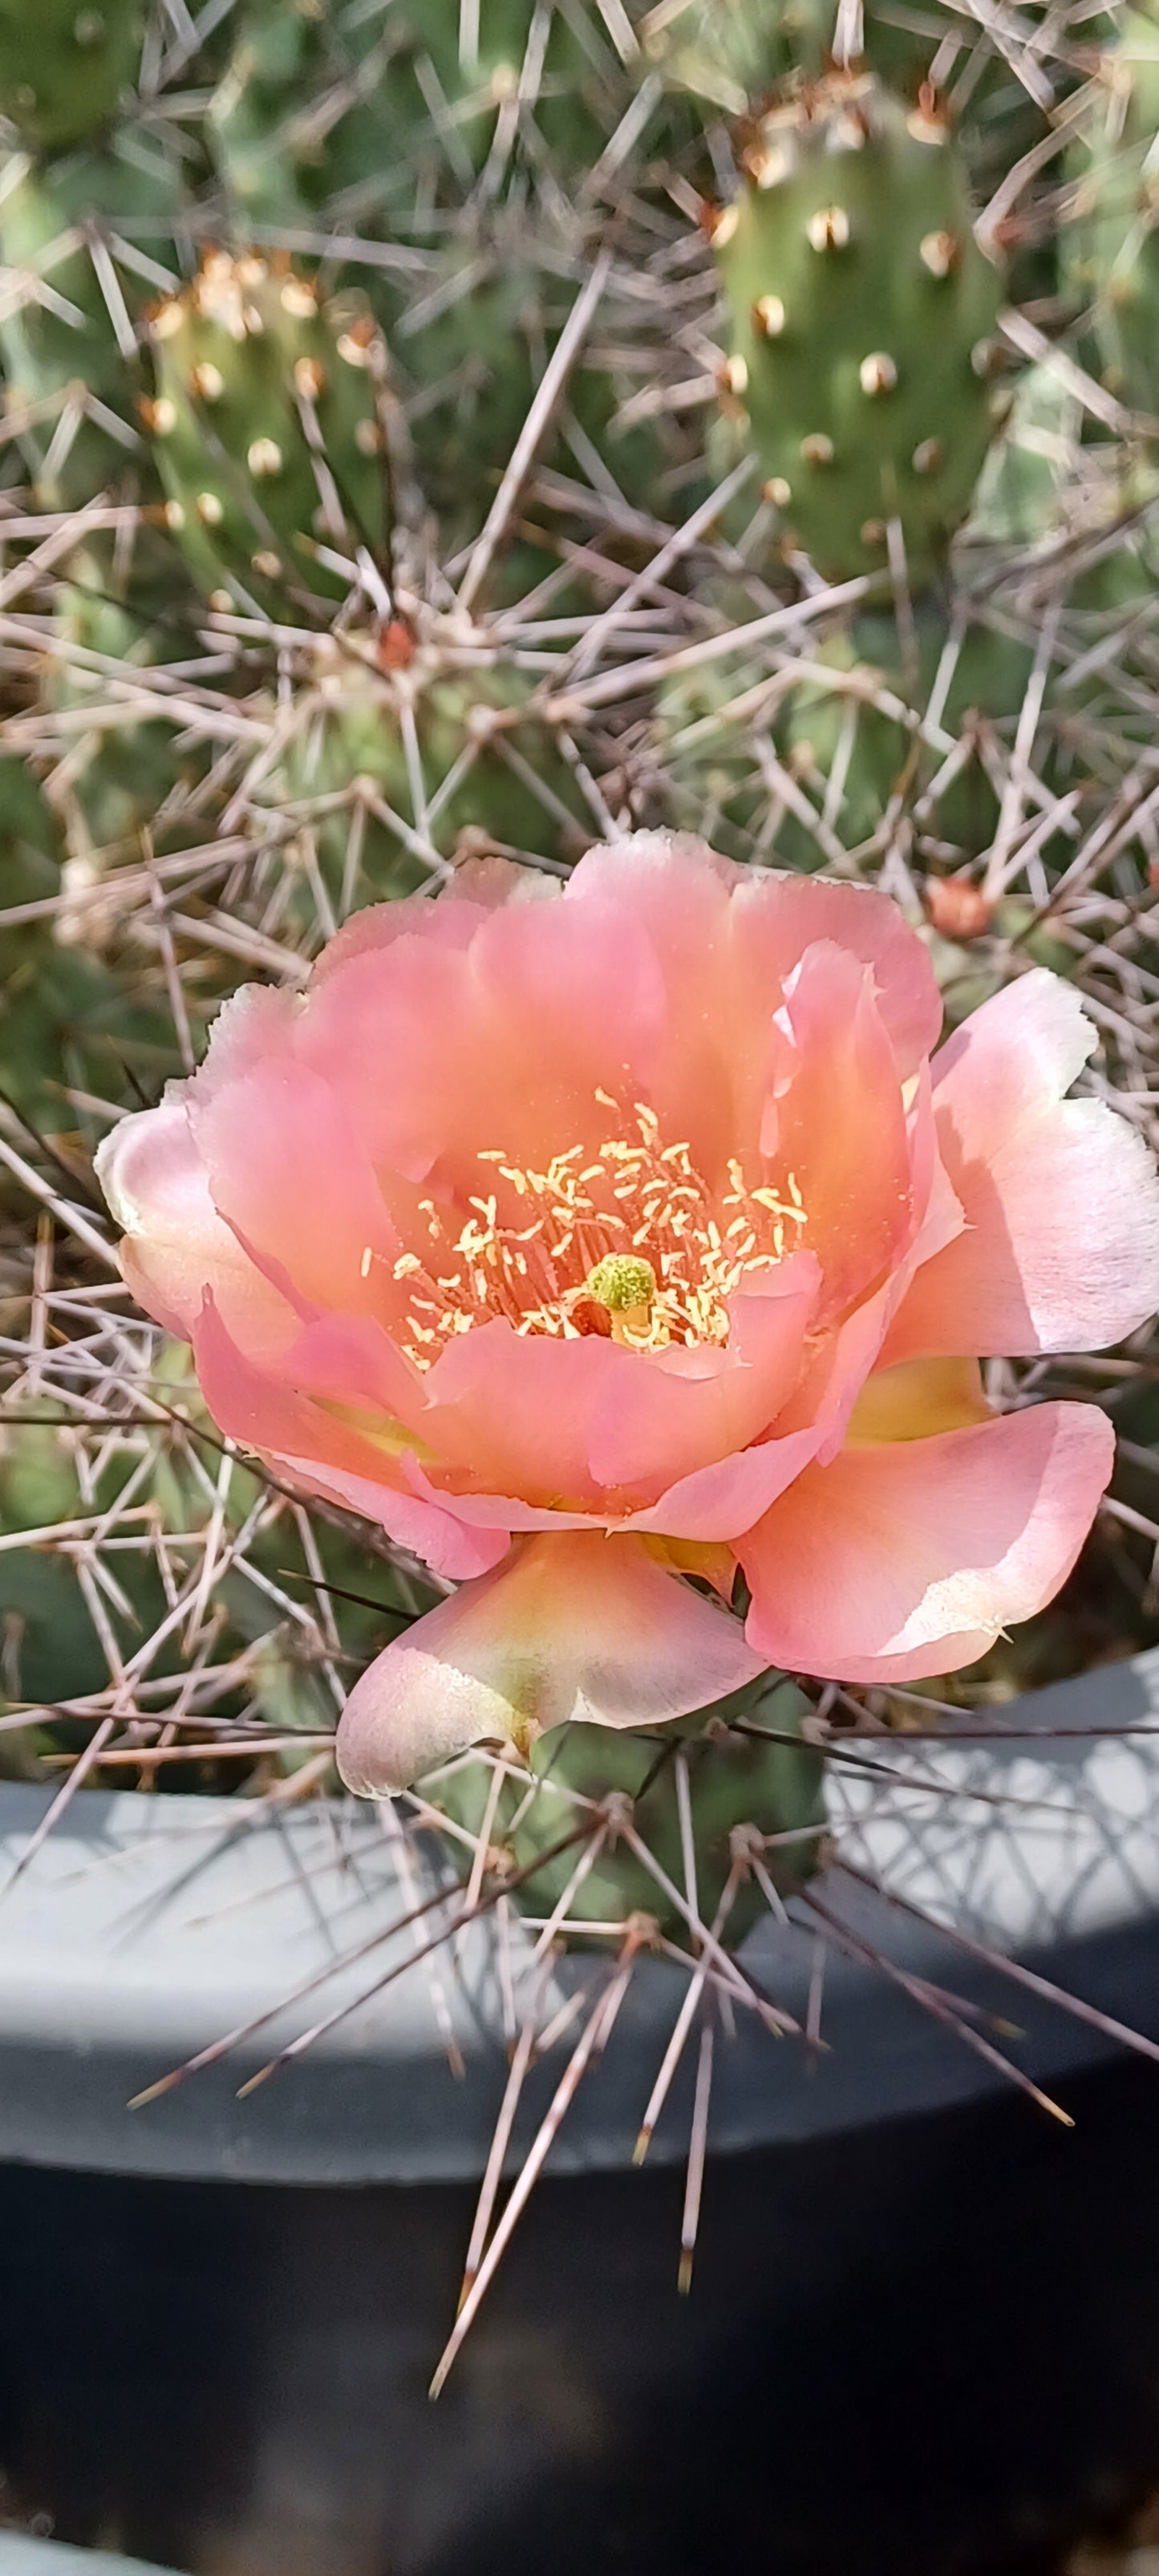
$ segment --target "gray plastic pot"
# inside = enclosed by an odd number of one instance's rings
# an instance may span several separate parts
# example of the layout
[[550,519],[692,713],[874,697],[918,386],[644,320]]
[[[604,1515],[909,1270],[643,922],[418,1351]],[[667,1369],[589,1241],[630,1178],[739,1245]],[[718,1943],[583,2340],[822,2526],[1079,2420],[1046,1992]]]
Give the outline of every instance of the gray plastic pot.
[[[680,2083],[642,2174],[629,2155],[685,1979],[645,1962],[598,2074],[580,2093],[490,2299],[437,2409],[424,2392],[452,2316],[477,2182],[507,2070],[493,1934],[477,1926],[443,1984],[466,2074],[453,2075],[422,1965],[410,1968],[244,2102],[236,2088],[306,2021],[405,1956],[407,1932],[340,1966],[405,1910],[387,1815],[361,1807],[254,1817],[236,1803],[82,1793],[0,1904],[0,2452],[17,2520],[46,2512],[64,2540],[103,2538],[199,2576],[599,2576],[715,2576],[758,2559],[776,2575],[1038,2576],[1063,2542],[1159,2467],[1159,2066],[1126,2060],[1102,2032],[942,1941],[835,1871],[824,1901],[898,1960],[1022,2025],[1007,2051],[1077,2117],[1073,2134],[1045,2118],[888,1979],[845,1961],[827,1975],[821,2058],[771,2040],[744,2014],[717,2058],[703,2224],[692,2299],[674,2295],[690,2091]],[[1159,1654],[1021,1702],[974,1744],[905,1746],[906,1790],[840,1788],[847,1850],[906,1898],[1017,1957],[1106,2015],[1159,2035]],[[226,2060],[135,2113],[128,2097],[325,1968],[335,1975]],[[769,1928],[748,1954],[777,1998],[804,2005],[812,1940]],[[0,1872],[17,1864],[45,1800],[21,1787],[0,1792]],[[560,1993],[590,1966],[562,1963]]]
[[[405,1961],[415,1935],[390,1929],[415,1900],[401,1881],[392,1811],[357,1802],[270,1814],[230,1800],[80,1793],[0,1902],[0,2156],[128,2173],[295,2183],[445,2182],[480,2175],[507,2070],[495,1933],[489,1921],[471,1927],[440,1983],[467,2079],[455,2080],[422,1963],[396,1977],[276,2080],[241,2102],[237,2088],[286,2041]],[[891,1793],[833,1774],[846,1852],[913,1905],[1024,1960],[1110,2016],[1159,2034],[1154,1977],[1159,1957],[1159,1741],[1142,1730],[1159,1718],[1159,1650],[1026,1699],[980,1726],[977,1743],[896,1743],[889,1758],[920,1786]],[[814,2063],[745,2014],[718,2060],[711,2135],[718,2152],[787,2143],[980,2098],[1003,2081],[884,1977],[843,1959],[827,1968],[823,2058]],[[837,1871],[823,1892],[835,1912],[901,1964],[1005,2011],[1026,2033],[1017,2062],[1044,2081],[1104,2060],[1109,2048],[1097,2031],[962,1954]],[[603,2066],[581,2093],[552,2160],[556,2170],[623,2167],[686,1983],[678,1968],[642,1963]],[[812,1939],[768,1923],[746,1951],[771,1992],[804,2012]],[[48,1802],[45,1791],[0,1787],[0,1892],[20,1863]],[[125,2106],[169,2069],[260,2014],[271,2018],[226,2060],[140,2111]],[[679,2089],[652,2151],[658,2159],[685,2153],[688,2106]],[[556,1977],[561,1997],[591,1966],[564,1962]],[[277,2010],[287,1992],[326,1975],[307,2001]]]

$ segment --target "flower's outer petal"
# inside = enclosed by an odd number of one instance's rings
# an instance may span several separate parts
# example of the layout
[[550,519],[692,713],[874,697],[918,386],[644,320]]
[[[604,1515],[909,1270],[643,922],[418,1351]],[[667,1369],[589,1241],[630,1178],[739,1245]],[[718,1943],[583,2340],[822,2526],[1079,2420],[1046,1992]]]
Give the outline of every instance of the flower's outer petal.
[[807,1218],[804,1241],[820,1262],[824,1278],[823,1311],[832,1316],[843,1311],[894,1267],[915,1232],[912,1150],[895,1055],[875,1000],[871,973],[849,954],[825,942],[808,949],[795,973],[785,1003],[781,1057],[767,1107],[765,1146],[776,1171],[796,1180]]
[[263,1373],[234,1341],[209,1297],[192,1335],[199,1381],[211,1413],[225,1434],[259,1455],[301,1489],[325,1497],[381,1525],[396,1542],[422,1557],[435,1572],[454,1580],[472,1576],[495,1564],[508,1547],[507,1530],[468,1527],[457,1520],[452,1500],[434,1502],[413,1493],[400,1472],[407,1436],[403,1427],[384,1418],[377,1433],[364,1422],[355,1425],[287,1383],[284,1376]]
[[753,1597],[746,1633],[764,1660],[797,1671],[868,1684],[928,1676],[958,1668],[985,1653],[1008,1624],[1031,1617],[1053,1597],[1073,1567],[1111,1473],[1115,1439],[1106,1417],[1093,1406],[1051,1402],[931,1438],[845,1449],[832,1466],[809,1468],[736,1549]]
[[123,1118],[100,1144],[94,1166],[115,1219],[125,1230],[120,1256],[123,1273],[138,1303],[171,1333],[189,1339],[209,1285],[223,1313],[249,1347],[268,1356],[289,1344],[299,1328],[294,1310],[252,1262],[213,1205],[204,1164],[193,1137],[186,1104],[186,1086],[174,1084],[159,1107]]
[[340,1722],[336,1754],[346,1786],[362,1796],[388,1796],[470,1744],[493,1739],[525,1755],[541,1732],[571,1719],[618,1727],[654,1725],[710,1704],[756,1678],[762,1668],[738,1621],[660,1566],[643,1541],[587,1533],[529,1538],[517,1543],[507,1563],[437,1607],[383,1653],[354,1688]]
[[334,1092],[307,1068],[286,1057],[272,1058],[205,1099],[191,1086],[190,1113],[195,1140],[203,1156],[215,1205],[255,1260],[306,1310],[372,1314],[380,1309],[383,1274],[393,1285],[393,1262],[400,1248],[368,1156]]
[[935,1107],[942,1158],[967,1220],[961,1235],[918,1270],[888,1338],[887,1359],[963,1353],[1000,1357],[1107,1346],[1131,1333],[1159,1305],[1159,1180],[1144,1140],[1115,1112],[1097,1101],[1060,1099],[1096,1041],[1072,987],[1038,969],[975,1012],[935,1061]]
[[927,950],[891,899],[876,889],[803,875],[747,869],[732,902],[735,1007],[745,1025],[772,1007],[808,948],[818,942],[831,943],[871,970],[877,1005],[892,1044],[900,1077],[908,1080],[936,1045],[942,1022],[942,1003]]

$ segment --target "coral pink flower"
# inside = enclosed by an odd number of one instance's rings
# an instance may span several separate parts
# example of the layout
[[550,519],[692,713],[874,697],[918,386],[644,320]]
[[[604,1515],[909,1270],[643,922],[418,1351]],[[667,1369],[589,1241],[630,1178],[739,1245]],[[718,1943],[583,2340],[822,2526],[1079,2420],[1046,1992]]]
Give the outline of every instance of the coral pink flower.
[[[525,1750],[541,1730],[575,1715],[615,1726],[656,1722],[706,1706],[773,1664],[867,1684],[933,1674],[968,1662],[1052,1596],[1072,1566],[1111,1472],[1112,1432],[1093,1404],[1041,1402],[995,1417],[984,1399],[978,1360],[1113,1343],[1141,1324],[1159,1299],[1159,1190],[1143,1142],[1102,1104],[1064,1099],[1096,1041],[1071,988],[1034,970],[985,1005],[939,1052],[940,1003],[924,946],[887,897],[854,885],[738,869],[690,839],[643,835],[590,852],[564,887],[496,861],[464,868],[446,893],[359,913],[324,952],[305,996],[251,987],[222,1011],[202,1070],[111,1135],[100,1158],[128,1281],[149,1313],[192,1342],[206,1399],[222,1429],[302,1489],[364,1514],[460,1588],[382,1655],[356,1686],[340,1726],[339,1763],[355,1790],[383,1794],[470,1742],[498,1738]],[[752,1597],[745,1624],[730,1609],[739,1567]]]

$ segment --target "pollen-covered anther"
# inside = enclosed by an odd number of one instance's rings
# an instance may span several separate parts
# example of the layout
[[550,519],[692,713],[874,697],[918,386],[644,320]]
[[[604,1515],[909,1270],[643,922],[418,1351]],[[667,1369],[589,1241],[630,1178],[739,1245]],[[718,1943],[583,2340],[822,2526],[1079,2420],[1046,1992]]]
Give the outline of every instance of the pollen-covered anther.
[[652,1312],[657,1296],[657,1278],[652,1264],[646,1257],[626,1252],[606,1255],[591,1271],[584,1284],[585,1293],[606,1308],[611,1318],[613,1336],[617,1339],[631,1338],[633,1334],[646,1335],[650,1328]]
[[777,338],[784,332],[786,321],[785,305],[780,297],[772,293],[761,296],[753,303],[751,314],[753,326],[758,335],[765,338]]
[[851,230],[848,212],[838,204],[817,210],[807,221],[806,234],[809,244],[818,254],[845,249],[850,241]]
[[862,361],[859,370],[859,378],[862,390],[869,397],[879,396],[895,389],[898,379],[898,371],[896,363],[888,353],[879,351],[870,354]]

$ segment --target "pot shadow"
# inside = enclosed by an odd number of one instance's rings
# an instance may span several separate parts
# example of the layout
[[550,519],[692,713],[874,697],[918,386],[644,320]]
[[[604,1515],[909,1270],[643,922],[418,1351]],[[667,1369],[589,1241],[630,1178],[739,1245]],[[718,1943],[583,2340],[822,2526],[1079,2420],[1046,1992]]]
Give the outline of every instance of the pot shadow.
[[48,2512],[59,2538],[117,2545],[201,2576],[501,2576],[718,2576],[751,2562],[784,2576],[1045,2576],[1064,2545],[1159,2482],[1159,2081],[1152,2069],[1118,2065],[1069,2089],[1074,2135],[1010,2100],[711,2164],[692,2298],[674,2293],[682,2177],[671,2171],[549,2180],[540,2187],[485,2311],[437,2407],[424,2391],[453,2310],[472,2197],[461,2189],[304,2190],[151,2182],[12,2168],[0,2173],[0,2452],[11,2519]]

